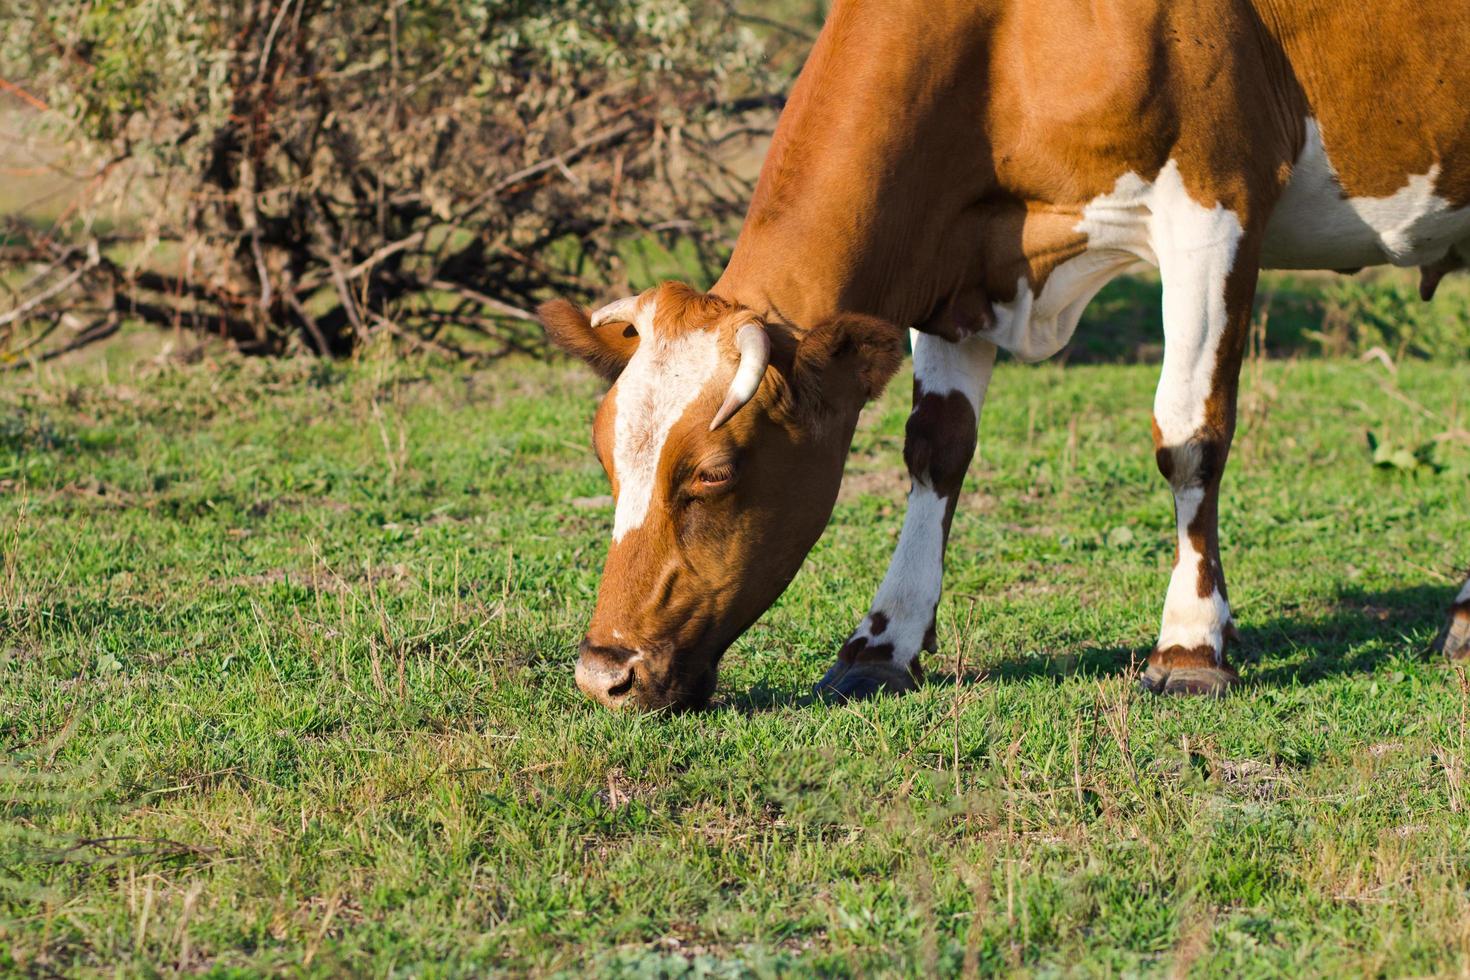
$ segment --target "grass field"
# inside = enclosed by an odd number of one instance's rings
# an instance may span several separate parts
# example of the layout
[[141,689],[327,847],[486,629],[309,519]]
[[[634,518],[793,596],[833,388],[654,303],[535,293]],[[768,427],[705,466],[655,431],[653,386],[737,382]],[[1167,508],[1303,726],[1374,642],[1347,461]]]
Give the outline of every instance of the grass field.
[[[902,520],[905,377],[865,416],[833,523],[784,599],[727,654],[716,706],[689,716],[618,716],[593,707],[572,684],[573,651],[590,610],[612,514],[586,432],[598,386],[570,364],[511,360],[480,370],[370,354],[354,364],[259,363],[219,354],[194,364],[117,357],[5,380],[0,392],[0,973],[457,974],[476,972],[682,976],[960,972],[1426,975],[1470,971],[1470,815],[1465,678],[1425,654],[1470,553],[1470,366],[1296,359],[1249,364],[1221,531],[1248,685],[1224,702],[1150,700],[1132,692],[1129,664],[1150,647],[1172,556],[1170,496],[1151,459],[1148,416],[1156,368],[1121,365],[999,368],[956,528],[931,683],[915,696],[845,707],[813,703],[807,693],[874,592]],[[1390,449],[1373,465],[1367,432]]]

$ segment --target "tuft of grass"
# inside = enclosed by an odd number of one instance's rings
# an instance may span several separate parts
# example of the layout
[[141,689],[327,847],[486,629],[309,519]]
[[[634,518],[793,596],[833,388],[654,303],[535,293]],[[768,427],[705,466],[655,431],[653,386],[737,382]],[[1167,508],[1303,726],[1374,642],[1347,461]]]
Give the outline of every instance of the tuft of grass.
[[[1153,639],[1173,551],[1169,494],[1151,459],[1148,420],[1156,369],[1134,365],[999,367],[954,528],[932,681],[913,696],[845,707],[813,703],[807,693],[875,591],[902,521],[905,378],[865,413],[832,525],[785,596],[726,656],[716,707],[691,715],[614,716],[577,694],[570,666],[593,600],[612,515],[586,433],[599,388],[576,367],[514,358],[477,370],[371,352],[357,363],[110,361],[9,377],[0,398],[0,875],[0,969],[34,973],[553,974],[765,976],[900,973],[1444,974],[1470,968],[1465,681],[1425,654],[1467,559],[1470,463],[1463,363],[1253,359],[1244,374],[1242,422],[1226,483],[1222,536],[1247,686],[1223,702],[1154,700],[1135,694],[1130,673]],[[1435,466],[1375,466],[1367,432],[1402,446],[1435,445]]]

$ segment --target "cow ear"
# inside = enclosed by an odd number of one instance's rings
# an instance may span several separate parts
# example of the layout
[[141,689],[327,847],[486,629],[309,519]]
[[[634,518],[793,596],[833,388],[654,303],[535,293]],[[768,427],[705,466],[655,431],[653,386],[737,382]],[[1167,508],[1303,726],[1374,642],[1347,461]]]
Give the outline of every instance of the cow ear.
[[797,402],[808,410],[827,411],[856,408],[878,396],[901,364],[904,350],[902,330],[882,319],[854,314],[840,314],[821,321],[800,339],[796,349],[792,372]]
[[639,343],[638,331],[631,323],[609,319],[594,329],[587,313],[579,307],[565,300],[551,300],[537,307],[538,316],[550,341],[559,348],[587,363],[596,373],[609,382],[615,381],[635,352]]

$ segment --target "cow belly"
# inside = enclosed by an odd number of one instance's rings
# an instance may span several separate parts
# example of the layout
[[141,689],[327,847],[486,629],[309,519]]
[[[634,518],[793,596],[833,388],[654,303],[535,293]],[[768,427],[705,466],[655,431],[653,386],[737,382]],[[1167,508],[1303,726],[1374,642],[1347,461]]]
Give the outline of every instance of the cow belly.
[[1456,208],[1434,192],[1439,170],[1437,165],[1426,174],[1409,176],[1403,188],[1388,197],[1344,197],[1337,175],[1329,160],[1315,119],[1307,121],[1305,145],[1290,179],[1268,223],[1262,258],[1263,267],[1287,269],[1353,269],[1375,265],[1421,266],[1440,260],[1455,244],[1470,241],[1470,208]]

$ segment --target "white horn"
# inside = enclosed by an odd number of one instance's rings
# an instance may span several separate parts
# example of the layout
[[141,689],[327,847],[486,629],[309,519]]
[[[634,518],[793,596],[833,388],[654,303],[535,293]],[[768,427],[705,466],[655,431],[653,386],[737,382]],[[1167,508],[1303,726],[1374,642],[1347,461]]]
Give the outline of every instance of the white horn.
[[596,328],[610,322],[626,322],[634,325],[640,332],[644,332],[653,315],[653,304],[649,303],[648,309],[640,310],[640,296],[636,295],[623,298],[602,307],[591,315],[591,325]]
[[771,347],[769,336],[760,324],[748,323],[737,330],[736,343],[740,356],[738,367],[723,403],[715,415],[708,430],[714,431],[750,400],[755,395],[769,363]]

